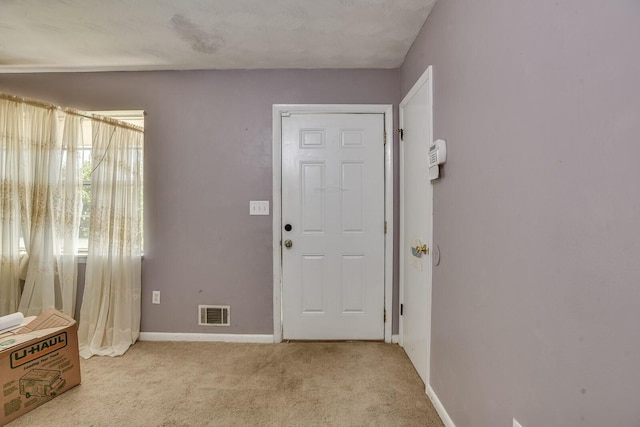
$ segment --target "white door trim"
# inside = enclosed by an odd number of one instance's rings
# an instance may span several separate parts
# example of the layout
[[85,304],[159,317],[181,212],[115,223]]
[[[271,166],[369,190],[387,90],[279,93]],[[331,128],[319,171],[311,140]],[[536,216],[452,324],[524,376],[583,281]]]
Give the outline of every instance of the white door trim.
[[326,113],[363,113],[384,114],[384,127],[387,140],[384,151],[385,187],[385,219],[387,223],[387,232],[385,236],[385,268],[384,287],[386,318],[384,330],[384,341],[390,343],[392,336],[391,330],[393,315],[392,299],[393,289],[393,137],[393,106],[389,104],[369,104],[365,105],[347,104],[273,104],[272,126],[273,134],[272,143],[273,193],[272,197],[273,239],[273,301],[274,343],[282,342],[282,253],[281,249],[282,229],[282,212],[281,208],[282,200],[282,125],[281,118],[283,114],[294,112],[319,114]]
[[[400,129],[404,128],[403,115],[405,107],[413,97],[425,84],[429,84],[429,100],[428,100],[430,115],[425,119],[429,120],[429,144],[433,143],[433,91],[432,66],[429,66],[407,94],[399,105],[399,123]],[[404,302],[404,268],[406,251],[402,248],[406,248],[404,223],[400,220],[400,230],[399,279],[400,284],[399,295],[400,304]],[[429,280],[429,299],[427,308],[429,312],[428,316],[427,337],[427,353],[426,376],[425,387],[429,388],[430,376],[431,316],[432,277],[433,275],[431,268]],[[403,219],[405,210],[404,205],[405,196],[404,191],[404,147],[401,141],[399,149],[400,198],[400,210],[399,217]],[[429,248],[433,248],[433,190],[431,193],[431,212],[426,213],[430,222],[429,227],[431,231],[427,244]],[[403,347],[403,316],[399,316],[399,344]]]

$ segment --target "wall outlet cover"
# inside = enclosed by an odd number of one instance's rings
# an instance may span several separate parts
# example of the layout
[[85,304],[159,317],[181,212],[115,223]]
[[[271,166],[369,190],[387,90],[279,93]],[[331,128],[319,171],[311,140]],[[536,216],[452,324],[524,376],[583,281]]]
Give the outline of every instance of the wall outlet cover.
[[269,201],[250,201],[250,215],[269,215]]

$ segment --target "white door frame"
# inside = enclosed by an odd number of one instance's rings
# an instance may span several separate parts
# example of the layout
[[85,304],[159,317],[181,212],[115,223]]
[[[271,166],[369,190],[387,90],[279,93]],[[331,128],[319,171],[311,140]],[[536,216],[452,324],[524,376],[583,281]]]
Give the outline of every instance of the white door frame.
[[[399,123],[400,129],[404,129],[403,116],[404,108],[412,98],[425,84],[429,84],[429,115],[424,119],[429,121],[429,144],[433,143],[433,89],[432,66],[429,66],[407,94],[399,105]],[[429,389],[430,375],[431,319],[432,305],[432,287],[433,265],[428,280],[428,291],[429,299],[427,303],[428,314],[427,331],[427,349],[426,376],[425,387]],[[400,220],[400,227],[399,280],[400,284],[399,295],[401,305],[404,301],[404,289],[405,283],[404,272],[404,268],[406,260],[406,247],[404,221]],[[399,218],[404,218],[405,209],[404,204],[405,197],[404,176],[404,147],[402,142],[400,142],[399,152],[400,160],[399,170],[400,178],[400,209]],[[431,193],[431,211],[426,214],[430,221],[429,225],[430,233],[427,244],[433,251],[433,190]],[[403,316],[399,316],[399,344],[403,347]],[[425,157],[425,167],[429,166]]]
[[393,285],[393,138],[393,106],[389,104],[368,104],[364,105],[348,104],[273,104],[273,143],[272,147],[273,165],[273,184],[272,207],[273,229],[273,303],[274,343],[282,342],[283,327],[282,300],[282,252],[281,248],[282,230],[282,126],[281,117],[289,113],[328,114],[350,113],[361,114],[384,114],[385,144],[384,154],[385,184],[385,220],[387,224],[387,231],[385,235],[385,258],[384,289],[386,320],[384,327],[384,342],[391,342],[393,311],[392,303]]

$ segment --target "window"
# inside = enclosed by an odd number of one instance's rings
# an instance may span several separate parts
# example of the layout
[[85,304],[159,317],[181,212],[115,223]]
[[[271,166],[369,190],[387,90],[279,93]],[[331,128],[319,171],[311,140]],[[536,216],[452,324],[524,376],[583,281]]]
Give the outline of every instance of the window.
[[[80,165],[82,173],[82,208],[78,233],[78,254],[85,255],[88,251],[89,230],[91,206],[91,174],[95,167],[92,158],[92,129],[91,120],[83,120],[82,132],[83,132],[80,160]],[[108,117],[144,128],[144,111],[140,110],[123,110],[121,111],[93,111],[89,113]],[[60,114],[60,120],[58,128],[59,136],[61,139],[64,126],[65,115]],[[19,246],[21,252],[26,252],[26,248],[23,236],[21,231]],[[139,205],[141,221],[143,217],[143,194]],[[139,230],[143,230],[143,225],[141,222]]]
[[[82,178],[83,182],[82,193],[82,200],[83,206],[80,219],[78,250],[79,254],[86,254],[88,250],[89,229],[91,205],[91,173],[95,167],[92,161],[92,149],[91,145],[92,137],[91,121],[87,120],[83,122],[83,140],[85,144],[82,148]],[[137,110],[124,110],[122,111],[92,111],[91,113],[108,117],[144,128],[144,112]],[[141,221],[143,217],[143,196],[139,205]],[[143,223],[139,228],[143,231]]]

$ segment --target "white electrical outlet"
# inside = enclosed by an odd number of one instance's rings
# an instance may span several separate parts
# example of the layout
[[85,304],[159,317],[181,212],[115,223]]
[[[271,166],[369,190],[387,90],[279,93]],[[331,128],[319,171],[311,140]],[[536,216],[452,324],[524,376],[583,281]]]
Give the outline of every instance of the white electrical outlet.
[[160,304],[160,291],[152,291],[152,304]]
[[514,417],[513,420],[513,426],[511,427],[523,427]]
[[250,201],[250,215],[269,215],[269,201]]

